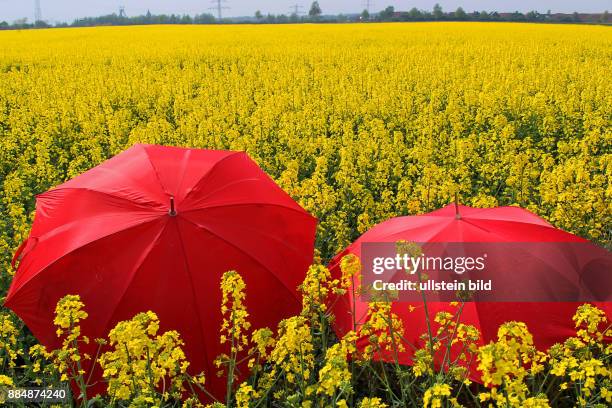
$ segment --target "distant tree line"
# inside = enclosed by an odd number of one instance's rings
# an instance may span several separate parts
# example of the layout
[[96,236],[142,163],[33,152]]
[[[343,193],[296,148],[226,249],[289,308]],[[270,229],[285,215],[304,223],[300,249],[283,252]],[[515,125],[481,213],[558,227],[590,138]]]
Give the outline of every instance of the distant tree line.
[[455,11],[445,12],[439,4],[436,4],[431,11],[421,10],[414,8],[408,11],[395,11],[394,6],[389,6],[375,15],[370,16],[367,10],[364,10],[361,15],[361,20],[388,21],[494,21],[517,22],[542,22],[565,23],[611,23],[608,11],[601,13],[596,13],[588,14],[575,12],[571,14],[561,13],[553,13],[549,10],[545,15],[534,10],[526,13],[522,13],[517,11],[509,13],[478,11],[467,13],[462,7],[458,7]]
[[164,14],[154,15],[149,11],[144,15],[129,17],[121,15],[115,13],[96,17],[87,17],[74,20],[72,23],[59,23],[51,25],[43,21],[38,21],[34,23],[28,23],[26,19],[18,20],[11,24],[4,21],[0,22],[0,29],[48,28],[53,27],[79,27],[102,26],[142,25],[163,24],[214,24],[218,22],[216,18],[211,14],[204,13],[193,16],[173,14],[169,15]]
[[97,17],[82,18],[74,21],[71,26],[81,27],[86,26],[122,25],[137,25],[160,24],[212,24],[216,22],[216,18],[211,14],[201,14],[193,16],[187,15],[178,15],[174,14],[168,15],[164,14],[154,15],[149,12],[147,14],[133,17],[122,16],[115,14]]
[[276,24],[314,22],[324,23],[345,22],[363,22],[376,21],[380,22],[405,21],[488,21],[523,22],[558,23],[599,23],[608,24],[612,23],[608,12],[587,14],[575,12],[571,14],[548,12],[544,14],[534,11],[523,13],[518,12],[506,13],[481,11],[467,12],[461,7],[449,12],[444,11],[440,5],[436,4],[431,11],[414,8],[408,11],[395,11],[394,6],[389,6],[376,13],[371,13],[366,9],[360,14],[324,15],[318,1],[313,1],[307,15],[289,14],[263,14],[259,9],[253,17],[238,17],[218,19],[211,14],[206,13],[193,16],[173,14],[169,15],[163,14],[155,15],[148,12],[144,15],[130,17],[115,13],[108,15],[76,19],[71,23],[59,23],[51,25],[43,21],[28,23],[27,19],[20,19],[10,24],[5,21],[0,22],[0,29],[16,29],[39,28],[138,25],[161,24],[236,24],[245,23]]

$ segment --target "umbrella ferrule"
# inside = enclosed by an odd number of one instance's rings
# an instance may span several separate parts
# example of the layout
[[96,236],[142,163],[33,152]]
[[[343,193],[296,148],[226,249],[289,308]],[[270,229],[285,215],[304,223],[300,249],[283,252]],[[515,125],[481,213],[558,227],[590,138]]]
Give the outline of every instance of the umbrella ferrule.
[[459,220],[461,219],[461,215],[459,211],[458,197],[456,193],[455,195],[454,205],[455,209],[455,219]]
[[172,195],[170,198],[170,208],[168,212],[169,215],[172,216],[176,216],[177,213],[176,213],[174,201],[174,197]]

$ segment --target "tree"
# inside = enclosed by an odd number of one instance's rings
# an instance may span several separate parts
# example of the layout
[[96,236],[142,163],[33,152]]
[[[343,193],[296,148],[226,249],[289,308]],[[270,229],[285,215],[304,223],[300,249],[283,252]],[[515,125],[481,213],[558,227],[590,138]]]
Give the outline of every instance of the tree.
[[193,20],[195,24],[211,24],[216,22],[216,20],[214,16],[210,14],[206,13],[202,13],[204,14],[196,15]]
[[518,11],[514,11],[509,17],[510,21],[523,21],[525,20],[525,16],[521,13]]
[[455,18],[459,20],[465,20],[467,19],[467,15],[463,8],[459,6],[455,12]]
[[311,6],[309,12],[309,16],[314,19],[318,18],[321,15],[322,11],[319,5],[318,1],[314,1]]
[[262,19],[263,17],[263,16],[260,10],[257,10],[255,13],[255,17],[258,21]]
[[13,24],[14,27],[18,27],[25,28],[25,27],[28,23],[28,19],[26,18],[21,18],[14,21]]
[[536,21],[540,19],[540,15],[537,11],[533,10],[526,14],[526,19],[529,21]]
[[437,3],[436,3],[433,8],[433,16],[436,20],[440,20],[443,18],[444,14],[441,6]]
[[609,21],[609,14],[608,10],[605,10],[601,17],[601,22],[606,23]]
[[361,14],[361,20],[369,20],[370,16],[370,15],[367,9],[364,9]]
[[394,14],[394,8],[393,6],[389,6],[379,13],[379,18],[382,20],[386,21],[391,20]]
[[415,21],[422,19],[422,13],[415,7],[414,7],[408,12],[408,16],[410,20]]

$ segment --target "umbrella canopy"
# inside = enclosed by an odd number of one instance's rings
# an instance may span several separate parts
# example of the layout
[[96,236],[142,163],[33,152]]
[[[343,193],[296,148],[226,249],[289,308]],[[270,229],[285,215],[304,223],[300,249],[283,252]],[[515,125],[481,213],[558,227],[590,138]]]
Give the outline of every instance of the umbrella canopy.
[[[557,245],[565,251],[573,246],[567,244],[587,245],[601,254],[602,249],[579,237],[557,229],[533,213],[518,207],[504,207],[481,209],[453,204],[424,215],[399,217],[388,220],[370,229],[331,261],[329,267],[335,277],[341,276],[340,261],[345,255],[354,254],[363,260],[362,244],[373,243],[394,243],[401,241],[420,243],[474,243],[546,243],[552,247]],[[482,334],[481,344],[496,339],[498,326],[507,321],[521,321],[526,323],[533,336],[535,346],[542,350],[575,334],[572,318],[580,302],[549,302],[544,300],[535,302],[481,302],[473,301],[465,303],[461,316],[461,322],[476,326]],[[400,317],[406,330],[406,340],[417,346],[423,346],[423,341],[418,337],[427,331],[425,309],[422,301],[404,302],[394,301],[391,310]],[[336,317],[335,330],[340,336],[353,328],[352,308],[358,326],[366,321],[368,304],[358,293],[354,298],[350,291],[333,305]],[[456,308],[450,306],[448,301],[442,301],[428,296],[427,308],[431,319],[440,311],[456,312]],[[609,291],[604,296],[606,302],[595,303],[612,318],[612,304],[610,300],[609,285],[604,281]],[[406,351],[399,354],[400,363],[412,364],[413,350],[406,346]],[[520,276],[524,268],[513,269],[515,282],[527,283],[533,276]],[[554,269],[561,263],[559,259],[553,259],[547,268]],[[368,343],[368,339],[362,337],[357,344],[363,349]],[[473,364],[471,372],[472,379],[479,379]],[[511,265],[517,261],[508,255],[506,262]],[[582,282],[579,275],[572,282]],[[390,361],[392,356],[381,356]],[[532,259],[543,256],[537,253]],[[550,278],[560,280],[559,276]],[[580,272],[570,270],[575,274]]]
[[[243,152],[205,150],[147,145],[136,145],[77,177],[38,196],[35,217],[30,236],[16,255],[20,262],[5,303],[19,316],[42,344],[52,349],[60,346],[53,327],[53,314],[57,301],[66,294],[79,294],[89,315],[82,325],[82,333],[92,338],[105,337],[117,322],[129,319],[139,312],[150,310],[160,316],[160,331],[176,330],[181,334],[192,375],[205,370],[207,385],[218,398],[224,395],[225,380],[217,378],[213,360],[227,349],[219,345],[219,331],[222,320],[220,282],[223,273],[234,269],[242,275],[247,286],[247,305],[253,327],[275,327],[280,320],[300,312],[301,300],[297,290],[313,257],[316,220],[295,202]],[[92,394],[104,390],[99,386],[92,389]]]

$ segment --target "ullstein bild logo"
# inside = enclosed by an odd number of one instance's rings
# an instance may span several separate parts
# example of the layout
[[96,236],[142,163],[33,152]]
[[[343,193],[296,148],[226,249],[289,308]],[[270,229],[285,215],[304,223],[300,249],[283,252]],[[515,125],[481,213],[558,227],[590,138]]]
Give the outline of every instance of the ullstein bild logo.
[[612,276],[612,256],[608,251],[591,243],[582,242],[508,243],[426,243],[363,243],[361,249],[361,260],[363,265],[362,296],[366,301],[377,300],[422,301],[424,296],[430,301],[542,302],[557,302],[612,301],[612,289],[609,283]]
[[[372,260],[372,272],[377,275],[381,275],[386,271],[394,271],[401,270],[410,275],[439,272],[452,272],[458,275],[473,271],[481,271],[485,269],[486,254],[477,257],[461,256],[452,257],[428,256],[424,255],[414,256],[404,253],[403,255],[397,254],[393,257],[377,257]],[[430,279],[420,282],[403,279],[398,282],[386,282],[381,279],[375,279],[372,285],[373,289],[379,291],[398,291],[402,290],[419,291],[468,291],[485,290],[489,291],[493,288],[491,280],[485,281],[480,279],[476,280],[459,281],[455,279],[451,281],[438,281]]]

